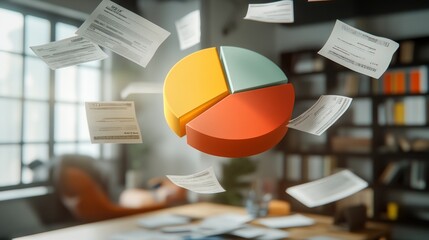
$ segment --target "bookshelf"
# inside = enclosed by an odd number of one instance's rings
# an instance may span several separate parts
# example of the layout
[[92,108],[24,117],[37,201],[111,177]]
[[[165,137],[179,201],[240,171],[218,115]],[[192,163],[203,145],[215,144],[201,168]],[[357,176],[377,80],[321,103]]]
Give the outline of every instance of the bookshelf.
[[309,209],[289,196],[282,194],[291,203],[293,210],[323,214],[334,214],[336,209],[353,203],[364,202],[368,208],[368,217],[372,220],[411,224],[429,224],[429,202],[425,199],[429,198],[429,120],[428,113],[429,89],[428,85],[429,51],[429,37],[398,40],[400,47],[395,54],[387,71],[380,79],[373,79],[345,68],[317,54],[319,48],[281,53],[281,66],[295,88],[296,94],[295,108],[292,118],[298,116],[316,102],[321,94],[334,94],[352,97],[353,101],[346,113],[326,132],[320,137],[290,129],[285,137],[276,147],[284,153],[284,165],[282,189],[329,175],[339,168],[348,168],[368,182],[369,188],[344,200],[316,208]]

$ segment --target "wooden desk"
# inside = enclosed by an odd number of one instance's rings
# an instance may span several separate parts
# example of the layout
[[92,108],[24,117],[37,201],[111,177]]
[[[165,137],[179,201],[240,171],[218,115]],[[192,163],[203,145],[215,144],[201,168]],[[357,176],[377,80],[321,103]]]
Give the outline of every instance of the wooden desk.
[[[197,218],[202,218],[219,214],[228,213],[236,213],[245,214],[245,208],[209,203],[197,203],[159,210],[148,213],[141,214],[120,218],[93,223],[86,224],[32,235],[18,238],[15,240],[41,240],[50,239],[73,240],[105,240],[115,234],[127,231],[132,231],[139,228],[136,223],[139,218],[146,216],[163,213],[168,213],[179,214]],[[287,228],[290,235],[290,239],[303,239],[314,236],[328,236],[333,238],[351,240],[378,239],[387,239],[389,236],[389,229],[386,225],[371,223],[367,223],[367,229],[361,232],[355,233],[351,233],[337,228],[332,225],[332,218],[318,215],[304,214],[316,220],[317,224],[306,227]]]

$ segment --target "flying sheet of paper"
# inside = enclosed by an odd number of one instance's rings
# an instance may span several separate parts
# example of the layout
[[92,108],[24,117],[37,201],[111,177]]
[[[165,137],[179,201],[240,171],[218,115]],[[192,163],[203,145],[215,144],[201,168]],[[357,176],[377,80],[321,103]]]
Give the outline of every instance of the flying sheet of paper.
[[280,228],[297,227],[313,225],[315,223],[314,219],[305,216],[300,214],[295,214],[293,215],[280,217],[276,217],[266,218],[258,220],[258,223],[270,228]]
[[316,135],[320,135],[324,132],[338,120],[349,107],[352,100],[351,98],[342,96],[334,95],[322,95],[315,104],[302,114],[296,118],[289,121],[288,127]]
[[120,94],[122,99],[126,99],[129,95],[134,94],[162,94],[163,90],[163,83],[159,82],[133,82],[131,83],[130,83],[122,90]]
[[315,181],[291,187],[285,190],[286,192],[308,207],[314,207],[329,203],[344,198],[361,190],[368,186],[368,183],[354,174],[348,170],[344,170],[329,176],[319,179]]
[[169,32],[136,14],[109,0],[103,0],[92,13],[88,19],[80,26],[76,33],[81,36],[85,37],[102,46],[107,48],[120,55],[144,67],[145,67],[153,56],[160,45],[170,34]]
[[99,46],[84,38],[79,36],[75,36],[69,38],[54,42],[37,46],[32,46],[30,47],[34,53],[44,61],[45,61],[50,68],[54,70],[65,67],[79,64],[92,61],[105,59],[109,56],[101,50]]
[[183,50],[193,46],[199,43],[200,43],[201,35],[201,28],[200,11],[196,10],[188,14],[179,20],[175,22],[175,24],[178,34],[180,46],[180,49]]
[[178,186],[182,187],[194,192],[199,193],[206,194],[223,192],[225,191],[220,184],[215,175],[213,168],[209,166],[209,168],[200,172],[194,174],[181,176],[182,175],[166,175],[172,182]]
[[262,22],[281,23],[290,23],[294,22],[294,17],[293,0],[284,0],[270,3],[260,4],[249,4],[247,13],[244,19],[253,20]]
[[186,224],[190,222],[191,220],[189,217],[170,214],[159,214],[161,215],[156,215],[144,217],[139,219],[138,220],[137,224],[142,227],[149,228],[156,228],[168,226]]
[[352,27],[338,20],[337,20],[330,36],[324,46],[318,53],[323,56],[331,60],[352,70],[369,76],[378,79],[387,69],[394,53],[398,49],[399,44],[389,39],[376,36]]
[[137,120],[135,111],[134,102],[126,101],[122,102],[118,101],[112,102],[85,102],[87,120],[90,134],[91,142],[94,143],[141,143],[142,139],[139,126]]

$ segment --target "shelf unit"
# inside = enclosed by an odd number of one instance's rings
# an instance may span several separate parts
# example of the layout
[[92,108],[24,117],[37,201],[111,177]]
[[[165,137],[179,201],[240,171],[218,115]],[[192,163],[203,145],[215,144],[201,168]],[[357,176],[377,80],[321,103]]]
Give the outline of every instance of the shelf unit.
[[[429,197],[429,118],[428,114],[429,88],[428,74],[429,58],[429,37],[398,40],[400,47],[395,54],[387,71],[380,79],[373,79],[343,67],[317,54],[318,48],[282,53],[281,58],[282,67],[295,89],[296,98],[294,112],[292,118],[296,117],[316,102],[320,95],[334,94],[353,98],[351,106],[341,118],[320,137],[291,129],[276,148],[284,153],[284,168],[281,189],[320,178],[331,174],[339,168],[348,168],[370,183],[368,189],[343,200],[316,208],[309,209],[289,196],[283,194],[286,200],[291,202],[293,210],[333,215],[338,208],[360,202],[368,206],[368,217],[373,220],[395,223],[429,223],[429,201],[423,201]],[[419,70],[420,75],[413,72]]]

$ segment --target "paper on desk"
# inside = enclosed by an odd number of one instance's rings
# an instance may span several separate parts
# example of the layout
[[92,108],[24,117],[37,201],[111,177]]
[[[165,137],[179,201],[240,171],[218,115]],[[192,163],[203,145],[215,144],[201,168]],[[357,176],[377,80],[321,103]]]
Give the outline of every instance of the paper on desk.
[[250,215],[234,214],[230,213],[228,214],[223,214],[217,215],[210,217],[204,219],[199,225],[200,228],[212,229],[217,228],[221,228],[230,226],[235,225],[240,226],[254,219],[255,218]]
[[137,120],[135,111],[134,102],[126,101],[121,102],[119,101],[115,101],[111,102],[87,102],[85,103],[88,126],[92,143],[141,143],[142,139],[139,126]]
[[167,234],[160,232],[156,231],[144,230],[133,230],[131,231],[130,231],[119,233],[113,235],[108,239],[113,240],[155,240],[153,239],[160,240],[181,240],[185,237],[177,234]]
[[193,231],[191,235],[194,238],[199,238],[229,233],[241,227],[246,223],[254,219],[251,215],[234,214],[230,213],[228,214],[222,214],[213,216],[206,218],[199,224],[197,226]]
[[193,46],[199,43],[200,43],[201,35],[201,30],[200,11],[196,10],[188,14],[179,20],[175,22],[175,24],[178,34],[179,41],[181,50],[183,50]]
[[149,228],[156,228],[168,226],[186,224],[190,222],[192,220],[188,217],[179,215],[169,214],[161,214],[157,215],[149,216],[138,219],[138,220],[137,224],[142,227]]
[[290,23],[294,22],[294,17],[293,0],[284,0],[270,3],[258,4],[249,4],[247,13],[244,19],[259,21],[263,22],[280,23]]
[[350,105],[352,98],[342,96],[334,95],[322,95],[315,104],[302,114],[296,118],[289,121],[288,127],[309,133],[317,135],[321,135],[323,133],[340,118]]
[[107,48],[120,55],[146,68],[146,66],[155,53],[158,48],[164,40],[168,37],[170,33],[149,21],[115,3],[109,0],[103,0],[92,13],[88,19],[80,26],[76,33],[81,36],[85,37],[102,46]]
[[79,36],[75,36],[54,42],[37,46],[30,47],[36,55],[46,62],[49,67],[54,70],[60,68],[79,64],[92,61],[105,59],[109,56],[101,50],[99,46],[84,38]]
[[220,184],[215,175],[212,167],[209,168],[200,172],[194,174],[188,175],[166,175],[172,182],[178,186],[182,187],[194,192],[199,193],[206,194],[223,192],[225,191]]
[[188,233],[194,231],[198,228],[198,225],[194,224],[184,224],[186,225],[170,226],[161,227],[160,231],[164,232],[165,233]]
[[266,218],[258,220],[258,223],[270,228],[283,228],[296,227],[313,225],[316,222],[311,218],[307,217],[300,214],[295,214],[293,215],[280,217],[276,217]]
[[329,176],[307,183],[291,187],[285,190],[286,192],[302,203],[308,207],[314,207],[329,203],[344,198],[353,194],[363,189],[369,184],[348,170],[344,170]]
[[229,234],[243,238],[250,239],[258,239],[262,240],[262,239],[266,240],[275,239],[283,239],[288,237],[289,233],[288,232],[276,229],[265,228],[261,227],[256,227],[251,225],[247,225],[242,228],[233,231]]
[[323,56],[350,69],[377,79],[384,73],[389,65],[394,53],[398,48],[399,44],[389,39],[376,36],[352,27],[338,20],[337,19],[333,30],[329,38],[323,47],[318,53]]

